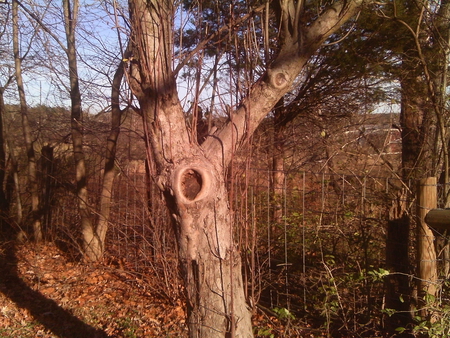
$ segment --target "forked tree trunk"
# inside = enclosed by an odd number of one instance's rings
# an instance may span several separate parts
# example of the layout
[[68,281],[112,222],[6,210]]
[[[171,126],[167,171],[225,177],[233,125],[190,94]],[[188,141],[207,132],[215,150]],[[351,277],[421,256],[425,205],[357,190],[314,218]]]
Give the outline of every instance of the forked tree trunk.
[[179,256],[187,294],[189,334],[191,338],[252,338],[251,313],[246,301],[241,273],[241,258],[233,243],[233,222],[225,182],[225,174],[232,157],[247,138],[251,136],[260,123],[283,95],[287,92],[309,58],[329,35],[333,33],[354,14],[359,4],[355,2],[337,3],[322,13],[321,17],[309,26],[291,27],[292,22],[300,26],[301,5],[291,12],[294,2],[283,1],[283,20],[282,45],[279,55],[265,75],[253,85],[248,94],[236,110],[230,112],[230,120],[220,129],[210,135],[199,146],[195,133],[188,129],[176,87],[176,71],[172,70],[173,47],[173,19],[176,11],[172,0],[130,0],[130,20],[132,27],[131,37],[133,55],[128,68],[127,77],[134,94],[139,101],[146,135],[148,160],[155,162],[154,180],[163,192],[174,222],[179,248]]

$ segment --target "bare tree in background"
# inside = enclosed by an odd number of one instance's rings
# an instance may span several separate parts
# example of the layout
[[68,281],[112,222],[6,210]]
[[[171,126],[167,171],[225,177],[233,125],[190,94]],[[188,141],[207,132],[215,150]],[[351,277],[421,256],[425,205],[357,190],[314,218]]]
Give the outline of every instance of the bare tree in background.
[[86,171],[85,157],[83,147],[83,117],[81,96],[77,62],[76,40],[75,37],[79,8],[79,4],[78,0],[63,0],[64,18],[64,25],[67,45],[66,52],[69,68],[70,89],[71,111],[71,129],[73,153],[75,164],[76,190],[81,226],[83,245],[85,255],[91,260],[96,261],[99,257],[99,239],[95,231],[91,211],[89,206]]
[[0,225],[2,225],[4,217],[6,217],[8,213],[9,205],[7,197],[4,188],[4,184],[7,173],[6,168],[6,153],[5,149],[6,145],[6,139],[4,133],[4,118],[6,110],[5,106],[4,97],[4,93],[6,86],[0,86]]
[[[14,74],[10,67],[4,66],[1,73],[2,78],[2,82],[0,85],[0,225],[3,225],[4,219],[8,216],[9,210],[9,203],[4,185],[7,176],[6,159],[6,144],[7,144],[4,125],[5,121],[6,108],[5,105],[5,91],[12,82],[14,78]],[[6,29],[0,31],[0,41],[8,41],[9,39],[6,27],[8,27],[10,18],[10,13],[8,9],[2,16],[2,23]],[[1,49],[0,56],[5,58],[8,49],[6,43],[1,43]]]
[[36,21],[39,25],[51,38],[64,53],[67,59],[69,84],[68,88],[71,105],[71,118],[70,122],[75,174],[75,189],[81,226],[83,252],[86,258],[92,261],[98,260],[103,257],[110,210],[110,202],[112,186],[114,179],[114,165],[117,139],[119,134],[121,114],[119,98],[120,87],[123,74],[123,62],[119,65],[112,81],[112,125],[107,144],[104,175],[102,185],[102,193],[100,200],[98,224],[95,224],[94,212],[95,206],[89,201],[87,170],[83,143],[84,139],[84,126],[79,71],[76,40],[76,32],[78,24],[80,4],[78,0],[63,0],[63,21],[65,45],[62,38],[49,28],[49,25],[41,20],[42,16],[35,13],[18,0],[16,0],[29,17]]
[[20,54],[19,41],[19,24],[18,5],[17,1],[12,1],[13,33],[13,49],[15,65],[15,76],[18,89],[20,105],[20,109],[22,120],[22,126],[28,163],[28,183],[31,196],[31,206],[32,224],[34,240],[38,243],[43,240],[43,235],[41,221],[38,185],[37,172],[37,161],[35,152],[32,132],[28,117],[28,109],[22,75],[22,59],[24,56]]
[[99,220],[95,231],[96,237],[91,249],[95,254],[95,256],[91,258],[97,259],[103,256],[105,248],[106,236],[108,228],[108,224],[110,217],[112,192],[114,180],[116,174],[115,167],[117,144],[120,133],[120,129],[123,111],[120,106],[120,91],[122,80],[124,73],[124,61],[121,61],[114,75],[112,85],[111,94],[111,129],[107,139],[104,170],[99,205]]

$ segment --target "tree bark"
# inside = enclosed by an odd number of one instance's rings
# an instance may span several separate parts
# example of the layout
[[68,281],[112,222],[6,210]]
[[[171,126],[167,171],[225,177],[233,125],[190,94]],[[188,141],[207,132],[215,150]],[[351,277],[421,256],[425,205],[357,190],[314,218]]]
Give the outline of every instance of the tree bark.
[[120,107],[120,88],[124,72],[124,65],[122,60],[113,77],[111,101],[111,115],[112,113],[111,129],[107,141],[107,145],[105,159],[105,164],[102,185],[102,189],[99,204],[99,219],[96,228],[96,233],[90,246],[92,251],[96,253],[96,257],[98,258],[102,257],[105,249],[105,245],[106,237],[110,215],[112,191],[114,181],[116,174],[115,166],[117,143],[120,134],[120,130],[122,115],[122,111]]
[[43,231],[46,232],[51,227],[52,223],[52,216],[54,196],[55,177],[54,174],[55,168],[54,153],[53,155],[54,148],[49,145],[44,145],[41,150],[40,166],[41,180],[40,196],[41,208],[40,206],[42,221]]
[[3,123],[4,123],[5,110],[4,95],[4,86],[0,90],[0,225],[2,225],[3,221],[6,217],[8,213],[9,207],[4,188],[4,184],[6,177],[6,157],[5,146],[6,146]]
[[223,168],[215,166],[207,159],[200,156],[194,161],[189,160],[179,165],[173,172],[173,187],[174,195],[167,198],[175,203],[171,209],[177,213],[175,217],[177,225],[179,249],[179,255],[186,285],[189,317],[188,324],[191,337],[223,337],[234,332],[235,337],[252,337],[250,313],[244,294],[244,288],[241,271],[241,259],[233,243],[232,213],[229,208]]
[[286,128],[286,124],[282,119],[285,107],[284,106],[284,101],[282,98],[278,103],[274,110],[273,152],[272,159],[272,180],[271,184],[272,216],[273,227],[272,228],[272,232],[275,237],[277,236],[276,232],[277,224],[281,224],[283,215],[282,194],[284,188],[285,174],[284,169],[285,149],[284,132]]
[[40,206],[37,173],[37,164],[33,141],[32,138],[32,133],[28,118],[28,110],[22,75],[22,62],[19,47],[19,34],[18,11],[18,6],[17,1],[13,0],[13,47],[15,66],[16,81],[18,89],[22,122],[23,135],[24,137],[28,163],[28,184],[30,189],[31,199],[32,226],[34,239],[37,243],[41,242],[43,238],[40,210],[39,211]]
[[75,166],[76,194],[78,199],[78,209],[81,222],[81,229],[84,252],[85,256],[90,260],[95,261],[101,256],[101,252],[98,252],[98,248],[95,244],[97,240],[89,207],[85,158],[83,147],[83,127],[82,102],[79,84],[75,34],[79,4],[77,0],[73,0],[72,5],[70,0],[63,0],[64,16],[64,23],[67,46],[66,52],[68,60],[69,70],[70,89],[71,111],[71,131],[73,151]]
[[[434,87],[437,92],[435,100],[436,108],[437,118],[439,125],[439,138],[436,147],[442,147],[442,169],[440,183],[443,183],[443,205],[446,209],[450,207],[450,141],[448,129],[445,125],[449,115],[446,105],[448,84],[448,65],[450,61],[450,0],[445,0],[440,2],[440,7],[436,19],[435,30],[436,42],[435,47],[432,51],[433,57],[437,55],[441,56],[432,59],[435,60],[437,70],[433,74],[433,79]],[[441,260],[443,279],[448,279],[450,275],[450,244],[447,238],[438,238],[436,241],[436,251],[441,253]]]

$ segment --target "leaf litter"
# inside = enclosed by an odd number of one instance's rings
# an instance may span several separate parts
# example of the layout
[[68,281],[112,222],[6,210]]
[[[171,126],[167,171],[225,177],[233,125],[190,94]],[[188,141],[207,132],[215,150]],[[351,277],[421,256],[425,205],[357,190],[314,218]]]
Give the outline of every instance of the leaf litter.
[[[159,337],[188,338],[186,320],[185,303],[182,297],[169,297],[160,291],[161,284],[154,275],[138,275],[121,264],[115,264],[106,260],[101,263],[89,264],[71,260],[53,244],[48,243],[37,248],[25,245],[15,246],[12,254],[0,247],[0,337],[31,338],[123,338]],[[285,332],[284,325],[274,316],[269,316],[258,310],[252,318],[256,337],[316,337],[302,330],[295,334]]]
[[[1,258],[0,275],[0,337],[36,338],[69,337],[86,337],[84,331],[77,332],[80,323],[92,332],[91,337],[128,337],[187,337],[184,306],[182,299],[170,301],[152,290],[151,276],[144,279],[107,263],[89,264],[70,261],[53,244],[45,244],[36,249],[25,246],[17,246],[14,253],[16,261],[7,258],[4,252],[0,253]],[[65,324],[67,330],[61,328]],[[69,326],[73,327],[69,333]]]

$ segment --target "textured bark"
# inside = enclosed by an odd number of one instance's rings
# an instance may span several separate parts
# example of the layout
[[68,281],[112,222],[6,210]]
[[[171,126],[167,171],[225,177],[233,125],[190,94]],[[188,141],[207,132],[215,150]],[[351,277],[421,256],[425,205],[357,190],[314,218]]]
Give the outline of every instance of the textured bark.
[[[436,142],[436,148],[442,149],[442,168],[441,179],[443,186],[444,205],[446,208],[450,207],[450,184],[449,134],[445,122],[448,118],[448,112],[446,108],[448,81],[448,66],[450,59],[450,3],[448,0],[440,1],[440,7],[436,19],[434,35],[437,37],[435,45],[431,52],[433,61],[431,65],[432,70],[430,87],[436,91],[433,97],[439,130]],[[449,246],[448,243],[443,251],[444,256],[443,259],[446,271],[450,270],[450,264],[448,258]]]
[[9,209],[8,202],[4,189],[4,184],[6,176],[6,156],[5,147],[6,143],[3,124],[5,113],[4,94],[4,88],[0,88],[0,226],[7,215],[7,210]]
[[9,157],[10,155],[10,162],[9,171],[6,182],[6,190],[5,188],[6,199],[11,202],[15,190],[16,218],[16,223],[21,224],[23,217],[23,210],[22,205],[21,192],[19,183],[18,166],[18,161],[14,153],[14,147],[12,144],[11,140],[8,139],[8,147],[10,150]]
[[97,253],[98,258],[102,257],[105,249],[105,243],[110,215],[112,191],[114,181],[116,173],[115,166],[117,143],[120,132],[120,128],[122,116],[122,111],[120,108],[120,88],[124,72],[124,66],[122,61],[114,75],[112,86],[111,105],[112,113],[111,129],[107,141],[107,145],[105,159],[105,164],[102,185],[102,189],[99,204],[99,219],[96,228],[96,234],[91,245],[92,251]]
[[81,222],[81,229],[84,252],[87,258],[94,261],[98,259],[101,254],[95,244],[97,240],[89,208],[85,158],[83,147],[83,127],[82,104],[79,82],[76,52],[75,33],[78,11],[78,0],[73,0],[72,4],[69,0],[63,0],[64,16],[64,23],[67,45],[66,52],[68,60],[70,85],[71,115],[71,131],[73,151],[75,166],[76,193],[78,200],[78,209]]
[[200,156],[181,164],[173,171],[172,188],[174,195],[167,198],[173,199],[172,211],[176,212],[175,216],[178,232],[179,255],[187,292],[189,318],[188,323],[191,337],[224,337],[232,332],[238,337],[252,337],[250,314],[244,294],[244,288],[241,271],[241,259],[233,244],[231,212],[228,203],[228,198],[223,175],[223,168],[218,168],[205,158]]
[[[272,174],[271,194],[272,204],[272,222],[276,224],[281,224],[282,220],[283,210],[282,199],[283,195],[282,194],[284,186],[285,176],[284,167],[285,149],[284,133],[286,125],[282,120],[284,105],[284,101],[282,98],[278,103],[274,110],[274,128],[273,137]],[[273,234],[275,237],[279,234],[274,233],[278,227],[272,226]]]
[[404,60],[404,68],[405,72],[401,81],[401,88],[402,92],[400,121],[402,130],[402,177],[405,182],[416,179],[422,178],[433,174],[431,165],[435,162],[432,157],[437,155],[434,151],[435,135],[435,122],[434,113],[430,105],[426,89],[420,74],[416,74],[417,64],[411,64],[412,60]]
[[15,73],[19,96],[21,117],[22,119],[22,127],[28,163],[28,182],[31,198],[32,227],[34,240],[38,243],[42,241],[43,237],[39,205],[39,197],[37,173],[37,164],[32,135],[32,131],[28,119],[28,110],[22,76],[22,65],[19,47],[19,34],[18,11],[18,5],[16,1],[13,1],[13,46],[15,66]]
[[185,117],[177,94],[175,76],[172,68],[173,46],[173,19],[175,11],[173,2],[168,0],[129,0],[132,31],[131,36],[133,57],[129,65],[127,77],[134,94],[139,101],[148,142],[147,153],[149,160],[155,163],[155,181],[163,192],[174,221],[179,248],[179,257],[187,294],[189,337],[215,338],[220,337],[248,338],[253,336],[251,321],[251,313],[246,301],[241,273],[241,258],[233,243],[233,221],[225,181],[225,173],[234,154],[245,140],[251,136],[262,120],[292,85],[309,58],[327,37],[334,32],[355,13],[358,4],[354,2],[336,3],[332,8],[325,10],[319,18],[309,26],[301,26],[297,18],[288,16],[296,13],[286,12],[287,20],[295,21],[297,25],[292,32],[290,25],[286,24],[280,53],[264,76],[252,86],[248,95],[235,111],[231,111],[229,121],[213,134],[208,136],[200,146],[197,141],[197,135],[186,126]]

